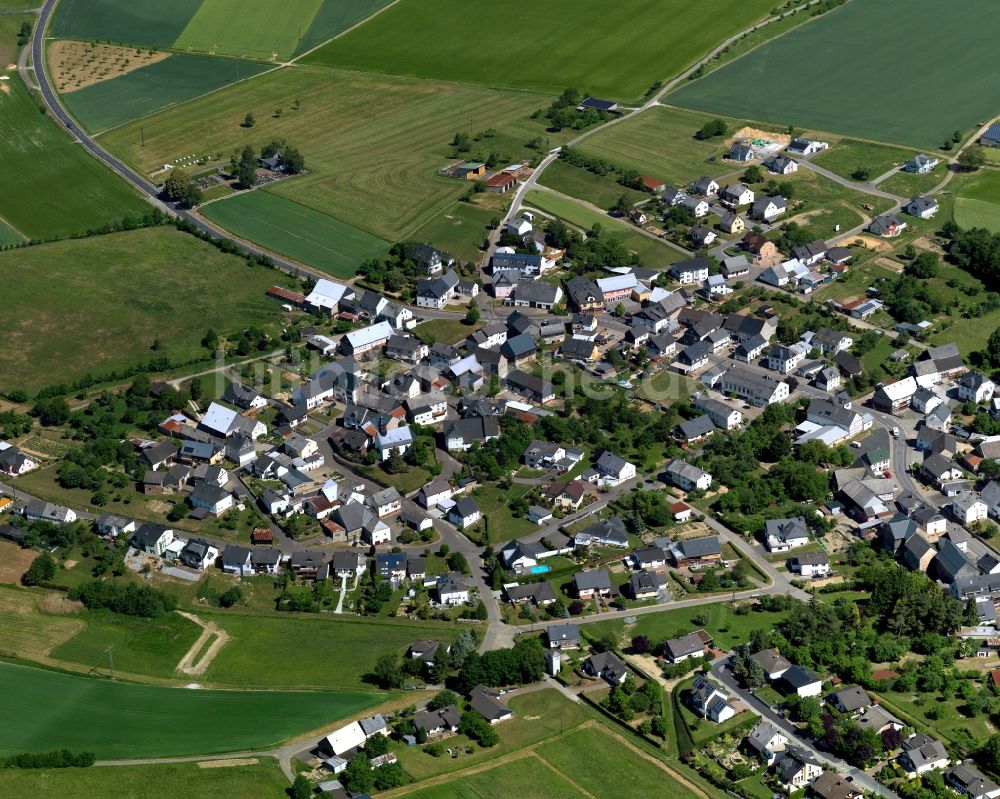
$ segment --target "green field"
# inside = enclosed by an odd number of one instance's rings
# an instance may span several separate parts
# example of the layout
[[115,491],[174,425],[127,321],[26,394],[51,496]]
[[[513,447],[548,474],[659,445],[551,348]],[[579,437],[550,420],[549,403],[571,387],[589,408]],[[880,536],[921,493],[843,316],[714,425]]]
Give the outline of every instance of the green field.
[[[31,308],[30,316],[8,314],[0,324],[0,335],[6,343],[0,355],[1,389],[8,391],[16,386],[31,390],[91,373],[105,373],[162,355],[178,359],[208,356],[200,342],[208,326],[226,332],[281,319],[280,305],[264,295],[268,286],[284,277],[263,268],[248,268],[244,259],[223,253],[194,237],[165,226],[0,252],[0,278],[5,283],[8,300],[14,307]],[[150,346],[158,339],[162,348],[153,354]]]
[[4,85],[10,88],[10,93],[0,92],[0,159],[6,167],[3,190],[0,194],[0,218],[29,238],[40,239],[80,233],[130,215],[141,216],[150,208],[120,179],[68,138],[53,121],[43,114],[15,74]]
[[5,682],[5,711],[0,720],[0,753],[67,748],[74,751],[91,750],[104,759],[215,753],[268,747],[374,706],[385,695],[358,692],[314,691],[293,692],[196,690],[120,683],[9,664],[0,663],[0,674]]
[[19,233],[1,220],[0,221],[0,247],[19,243],[25,240]]
[[201,211],[206,217],[242,238],[250,239],[268,249],[322,270],[335,277],[353,278],[360,263],[386,251],[389,246],[387,242],[348,224],[294,201],[267,191],[252,191],[204,206]]
[[202,4],[202,0],[89,0],[60,0],[48,32],[53,36],[61,38],[109,40],[118,43],[170,47],[181,33]]
[[484,5],[456,0],[403,0],[368,23],[306,57],[311,63],[370,71],[535,90],[554,94],[569,86],[621,100],[633,100],[644,95],[654,82],[673,76],[730,35],[766,15],[774,4],[758,0],[715,0],[709,3],[691,3],[686,0],[624,0],[610,13],[604,0],[550,0],[528,6],[509,0]]
[[249,797],[281,797],[289,784],[274,759],[263,758],[255,765],[209,768],[202,768],[195,763],[74,769],[26,770],[8,769],[0,770],[0,794],[21,799],[92,799],[98,796],[113,796],[117,799],[175,799],[180,796],[186,799],[245,799]]
[[296,52],[303,52],[317,46],[357,24],[386,5],[391,0],[325,0],[313,18],[311,24],[302,36]]
[[[16,43],[21,24],[27,22],[33,25],[36,18],[32,15],[11,14],[0,14],[0,68],[4,68],[9,64],[15,62],[19,48]],[[24,0],[15,0],[15,4],[9,8],[17,9],[24,5]],[[4,7],[0,3],[0,8]]]
[[[625,168],[635,169],[677,187],[682,187],[703,175],[716,176],[733,170],[733,165],[720,161],[726,150],[725,140],[720,138],[704,141],[695,138],[695,134],[711,116],[674,107],[653,107],[646,111],[588,137],[579,147],[581,152],[605,159]],[[736,130],[743,126],[742,122],[726,120],[729,130]]]
[[187,49],[252,58],[266,59],[289,56],[297,49],[302,29],[308,29],[323,0],[256,0],[249,5],[243,0],[203,0],[202,4],[174,44],[177,49]]
[[540,190],[534,190],[527,192],[526,203],[544,212],[559,217],[585,231],[590,230],[594,224],[600,224],[605,234],[618,239],[630,250],[638,254],[644,265],[653,267],[678,261],[686,257],[683,253],[640,233],[629,224],[575,202],[571,199]]
[[[480,132],[492,129],[496,133],[482,144],[483,156],[494,150],[515,161],[538,154],[523,145],[545,131],[542,123],[529,117],[547,98],[525,93],[297,66],[278,70],[105,133],[99,141],[142,171],[150,171],[187,154],[223,155],[226,164],[231,151],[248,143],[258,147],[276,138],[287,139],[303,152],[308,173],[275,185],[271,191],[390,241],[408,237],[446,211],[470,184],[438,175],[438,170],[455,161],[450,144],[456,131]],[[256,114],[257,126],[248,130],[240,125],[247,111]],[[273,116],[276,108],[284,109],[280,117]]]
[[813,156],[812,160],[819,165],[844,177],[854,180],[853,173],[860,168],[868,169],[871,179],[877,178],[895,167],[902,167],[908,159],[914,155],[915,151],[880,143],[847,138],[840,139],[834,138],[826,139],[822,133],[815,133],[816,138],[829,141],[831,147]]
[[563,160],[557,159],[546,168],[540,180],[542,184],[563,194],[584,200],[602,209],[609,209],[614,207],[619,198],[624,195],[632,204],[650,198],[649,194],[624,187],[615,180],[613,176],[602,177],[593,173],[586,169],[571,165]]
[[548,768],[529,754],[497,767],[476,773],[460,775],[451,780],[428,787],[418,787],[404,794],[409,799],[551,799],[555,797],[562,799],[586,799],[587,795],[573,786],[567,779]]
[[458,260],[464,262],[478,262],[482,257],[481,245],[488,232],[487,226],[493,218],[500,215],[494,210],[470,203],[456,202],[414,233],[413,240],[430,243],[437,248],[450,253]]
[[[672,103],[706,111],[832,131],[866,138],[921,147],[936,147],[956,129],[969,131],[997,111],[1000,92],[991,71],[982,69],[995,50],[995,31],[1000,23],[1000,7],[990,0],[972,0],[950,5],[945,15],[938,0],[884,0],[848,3],[779,38],[699,80],[687,84],[670,97]],[[920,100],[900,85],[909,80],[897,74],[899,65],[911,61],[914,53],[948,53],[935,69],[926,71],[919,78]]]
[[61,99],[68,110],[86,130],[93,132],[103,130],[138,118],[256,74],[268,68],[265,64],[201,55],[175,54],[165,59],[110,80],[103,81],[62,95]]
[[983,227],[993,232],[1000,232],[1000,171],[984,171],[965,184],[959,192],[955,201],[954,212],[955,222],[964,228]]

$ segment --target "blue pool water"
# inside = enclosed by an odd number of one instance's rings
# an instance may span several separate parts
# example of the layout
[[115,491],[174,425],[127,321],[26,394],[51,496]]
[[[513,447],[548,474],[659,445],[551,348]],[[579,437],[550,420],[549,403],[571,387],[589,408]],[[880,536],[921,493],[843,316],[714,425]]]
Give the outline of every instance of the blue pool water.
[[549,565],[538,565],[530,568],[530,574],[540,574],[548,572],[552,569]]

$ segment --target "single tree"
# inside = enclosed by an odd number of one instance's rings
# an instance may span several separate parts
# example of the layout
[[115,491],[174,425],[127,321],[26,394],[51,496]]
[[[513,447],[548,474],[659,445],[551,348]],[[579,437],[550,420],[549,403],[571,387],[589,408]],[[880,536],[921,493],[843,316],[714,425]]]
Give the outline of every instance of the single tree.
[[985,163],[985,155],[981,146],[973,146],[965,149],[958,157],[957,161],[962,168],[967,171],[975,171],[982,167]]
[[240,156],[236,170],[237,187],[241,189],[247,189],[251,188],[255,185],[256,181],[257,158],[253,148],[248,145],[243,150]]
[[241,127],[250,128],[254,127],[256,122],[255,117],[252,113],[248,112],[245,117]]

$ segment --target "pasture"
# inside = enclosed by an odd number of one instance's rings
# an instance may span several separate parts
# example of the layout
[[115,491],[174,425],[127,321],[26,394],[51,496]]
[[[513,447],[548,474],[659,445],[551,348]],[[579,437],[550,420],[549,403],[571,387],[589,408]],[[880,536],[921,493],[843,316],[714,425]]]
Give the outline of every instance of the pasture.
[[[711,3],[691,3],[686,0],[624,0],[611,15],[604,0],[551,0],[526,6],[509,0],[484,5],[454,0],[403,0],[363,26],[317,50],[305,60],[320,65],[533,90],[554,94],[569,86],[622,101],[631,101],[643,96],[655,81],[664,80],[678,73],[731,34],[767,15],[773,4],[762,0],[715,0]],[[516,19],[516,35],[505,30]]]
[[249,239],[266,248],[343,279],[351,279],[363,261],[385,252],[389,246],[388,242],[312,208],[268,191],[255,190],[203,206],[201,214],[242,238]]
[[[0,354],[1,390],[21,387],[29,391],[94,372],[104,373],[148,360],[156,354],[184,360],[207,355],[200,341],[209,325],[221,333],[281,320],[280,305],[265,296],[266,287],[285,278],[269,269],[248,267],[241,257],[223,254],[210,245],[167,226],[66,241],[0,252],[0,278],[5,283],[8,301],[15,307],[33,309],[29,317],[8,314],[0,324],[0,335],[6,343]],[[151,348],[157,338],[161,347],[155,354]]]
[[0,159],[5,165],[4,185],[0,197],[0,218],[27,238],[40,239],[81,233],[127,216],[142,216],[150,207],[123,181],[69,139],[54,121],[42,113],[18,77],[12,74],[4,84],[9,90],[0,92]]
[[52,37],[90,40],[98,39],[121,43],[166,47],[171,47],[202,4],[203,0],[111,0],[60,0],[48,31]]
[[1000,171],[985,171],[973,178],[959,190],[954,207],[954,217],[957,224],[963,228],[983,227],[995,233],[1000,233]]
[[[1000,89],[991,72],[982,68],[995,51],[995,31],[1000,22],[1000,7],[989,0],[970,0],[949,6],[949,14],[941,14],[937,0],[884,0],[872,3],[848,3],[788,33],[703,78],[683,86],[669,98],[672,103],[704,111],[832,131],[858,137],[925,148],[936,147],[957,129],[969,131],[995,112],[1000,102]],[[904,80],[898,66],[909,62],[915,52],[948,53],[935,70],[921,77],[919,101],[909,91],[893,90],[891,83]]]
[[166,58],[109,80],[99,82],[62,95],[62,100],[67,109],[87,131],[95,132],[119,125],[254,75],[268,68],[265,64],[201,55],[173,54]]
[[[493,129],[496,135],[476,146],[483,158],[494,149],[514,161],[538,154],[522,145],[544,131],[542,124],[529,116],[548,99],[525,93],[297,66],[278,70],[105,133],[100,140],[105,146],[142,171],[150,171],[187,154],[222,155],[227,164],[230,152],[247,144],[259,147],[275,138],[288,140],[303,152],[308,173],[275,185],[268,190],[390,241],[408,237],[442,213],[470,186],[467,182],[440,176],[437,171],[455,160],[450,143],[456,131],[481,132]],[[253,129],[240,127],[246,113],[253,112],[257,121]]]
[[0,721],[0,754],[63,748],[94,751],[100,759],[110,759],[216,753],[268,747],[372,707],[381,697],[371,693],[320,691],[286,692],[256,691],[221,691],[159,687],[97,679],[0,662],[0,672],[6,688],[5,711]]
[[264,758],[255,764],[211,766],[203,767],[197,763],[189,763],[73,769],[22,770],[14,769],[0,770],[0,794],[25,799],[47,799],[56,795],[62,799],[92,799],[96,796],[113,796],[119,799],[175,799],[179,796],[189,799],[245,799],[250,796],[281,797],[289,784],[274,759]]
[[539,190],[531,190],[525,199],[525,203],[550,215],[555,216],[584,231],[588,231],[596,224],[600,224],[605,235],[618,239],[630,250],[638,254],[643,264],[652,267],[673,263],[684,258],[684,253],[656,240],[642,234],[630,224],[576,202],[570,198]]

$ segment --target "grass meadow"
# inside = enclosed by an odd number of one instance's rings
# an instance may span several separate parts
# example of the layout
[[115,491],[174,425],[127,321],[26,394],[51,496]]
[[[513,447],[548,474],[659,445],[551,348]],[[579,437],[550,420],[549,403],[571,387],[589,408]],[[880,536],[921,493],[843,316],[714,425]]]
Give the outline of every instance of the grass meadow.
[[[223,333],[280,320],[281,307],[264,293],[278,276],[271,270],[248,267],[242,258],[221,253],[212,246],[167,226],[59,242],[0,252],[0,272],[11,306],[32,309],[28,317],[9,313],[0,324],[0,335],[6,344],[0,352],[0,388],[7,391],[18,387],[31,390],[91,373],[104,373],[163,355],[176,359],[188,359],[207,354],[199,341],[210,326]],[[161,348],[155,352],[150,348],[158,338]]]
[[974,177],[961,188],[955,201],[954,212],[955,221],[963,228],[983,227],[995,233],[1000,232],[1000,172],[988,170]]
[[257,190],[212,203],[202,208],[202,215],[242,238],[249,239],[273,251],[322,270],[335,277],[351,279],[362,262],[385,252],[389,246],[388,242],[312,208],[268,191]]
[[[99,138],[102,144],[142,171],[149,171],[186,154],[225,155],[248,144],[258,147],[276,138],[286,139],[302,151],[309,173],[277,184],[270,191],[391,241],[408,237],[436,218],[470,187],[467,182],[440,176],[437,170],[455,161],[450,144],[456,131],[495,131],[494,141],[483,141],[484,155],[495,148],[513,161],[537,154],[522,145],[544,131],[542,123],[529,119],[533,111],[547,103],[547,98],[522,92],[496,91],[480,87],[296,66],[280,69],[116,129]],[[254,129],[240,127],[247,111],[256,114]]]
[[42,114],[18,77],[12,74],[4,84],[10,91],[0,92],[0,159],[5,165],[3,188],[0,192],[0,218],[28,239],[39,239],[76,234],[128,216],[140,216],[150,209],[129,186],[76,144],[46,115]]
[[915,154],[913,150],[871,141],[837,137],[827,138],[822,134],[816,134],[816,137],[829,142],[831,146],[810,159],[817,164],[843,177],[854,180],[853,173],[860,168],[867,169],[872,180],[896,167],[902,167],[908,159]]
[[475,262],[480,260],[482,256],[481,246],[488,232],[487,226],[494,217],[501,216],[494,210],[467,202],[456,202],[413,234],[414,240],[430,242],[437,248],[450,253],[457,259],[464,262]]
[[[973,0],[951,5],[944,15],[937,0],[884,0],[876,3],[849,3],[775,40],[701,79],[683,86],[669,98],[672,103],[704,111],[832,131],[863,138],[927,148],[936,147],[957,129],[969,131],[995,112],[1000,97],[992,72],[982,69],[995,51],[995,31],[1000,21],[1000,7],[989,0]],[[919,75],[919,95],[905,89],[910,80],[899,72],[899,65],[910,62],[917,52],[947,53],[934,68]]]
[[499,766],[470,774],[460,774],[451,780],[424,787],[418,786],[411,791],[403,794],[408,799],[550,799],[555,796],[561,799],[587,799],[588,795],[577,788],[564,776],[550,768],[529,752],[521,757]]
[[630,250],[638,254],[644,265],[652,267],[677,262],[685,257],[683,253],[640,233],[628,223],[614,218],[575,202],[571,199],[539,190],[531,190],[525,199],[526,204],[557,217],[588,232],[595,224],[600,224],[605,234],[618,239]]
[[62,95],[62,100],[67,109],[87,131],[96,132],[122,124],[229,84],[255,75],[268,68],[267,65],[232,59],[192,54],[173,54],[165,59],[110,80],[91,85]]
[[61,38],[109,40],[113,42],[170,48],[202,4],[203,0],[94,0],[61,0],[50,25],[50,35]]
[[220,691],[152,686],[98,679],[0,662],[0,672],[6,688],[5,711],[0,721],[0,753],[68,748],[73,751],[91,750],[101,759],[110,759],[216,753],[268,747],[369,708],[384,698],[381,694],[343,691]]
[[[34,15],[28,14],[16,14],[6,13],[0,15],[0,69],[16,61],[17,53],[19,49],[16,43],[21,24],[27,22],[34,25],[35,19]],[[19,9],[24,5],[23,0],[0,0],[0,9],[4,8],[2,2],[15,2],[15,5],[9,5],[10,9]]]
[[21,799],[47,799],[56,795],[62,799],[92,799],[96,796],[113,796],[119,799],[176,799],[179,795],[189,799],[245,799],[249,797],[281,797],[289,784],[274,759],[265,758],[254,764],[228,765],[221,767],[203,767],[197,763],[190,763],[90,768],[84,769],[0,770],[0,794]]
[[296,50],[303,31],[308,29],[324,0],[257,0],[249,5],[243,0],[204,0],[174,44],[174,48],[185,49],[257,59],[286,58]]
[[527,6],[507,0],[484,6],[459,0],[403,0],[363,26],[317,50],[306,59],[320,65],[557,93],[570,86],[626,102],[641,98],[653,83],[673,76],[731,34],[766,16],[774,4],[763,0],[717,0],[709,4],[672,0],[624,0],[610,13],[604,0],[552,0]]

